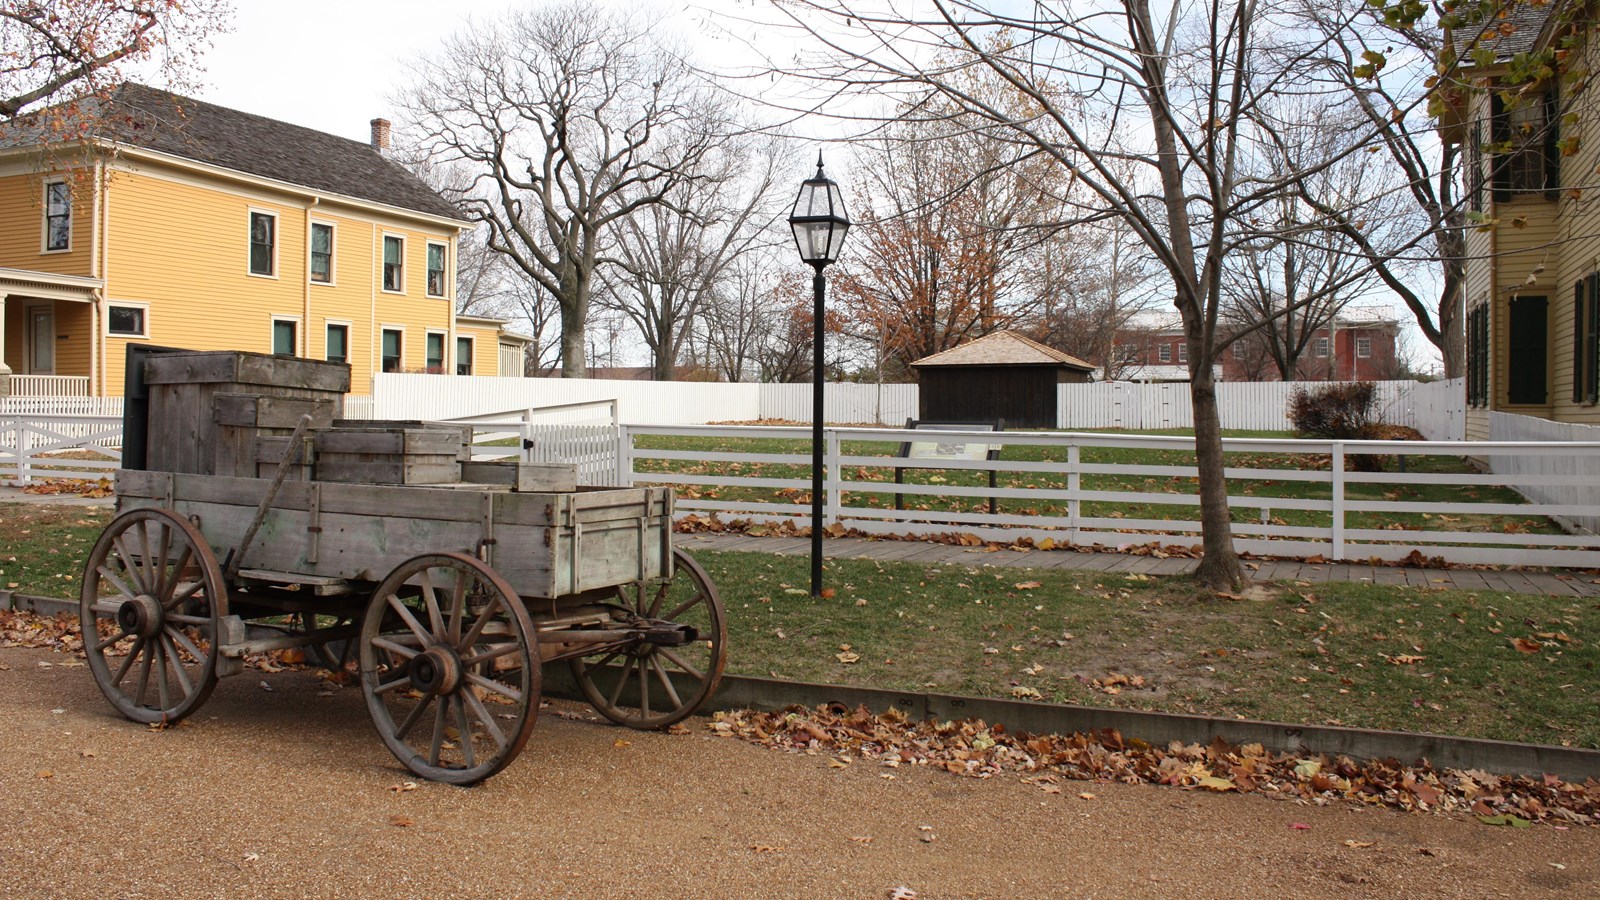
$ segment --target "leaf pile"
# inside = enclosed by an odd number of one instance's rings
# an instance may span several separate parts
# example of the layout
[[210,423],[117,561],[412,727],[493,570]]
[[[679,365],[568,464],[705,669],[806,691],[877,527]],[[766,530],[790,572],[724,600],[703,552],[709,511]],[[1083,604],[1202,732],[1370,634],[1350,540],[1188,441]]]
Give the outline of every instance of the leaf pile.
[[914,722],[898,709],[875,715],[863,706],[852,710],[836,704],[809,709],[797,706],[769,713],[746,710],[716,713],[708,727],[717,734],[790,751],[875,761],[887,768],[923,764],[965,777],[985,778],[1012,773],[1024,775],[1026,782],[1047,786],[1060,776],[1077,780],[1173,786],[1193,790],[1252,792],[1279,799],[1322,804],[1336,800],[1413,811],[1469,813],[1482,817],[1506,815],[1527,820],[1600,825],[1600,782],[1592,778],[1579,785],[1548,774],[1541,778],[1496,775],[1477,770],[1436,769],[1425,761],[1410,767],[1391,759],[1358,762],[1346,756],[1276,754],[1258,744],[1232,745],[1219,737],[1209,745],[1173,743],[1164,748],[1124,737],[1114,729],[1064,735],[1034,735],[975,720]]
[[24,493],[38,495],[75,495],[90,498],[99,498],[110,497],[115,493],[111,480],[106,478],[85,479],[47,478],[31,480],[20,488]]
[[78,619],[70,614],[47,617],[20,610],[0,610],[0,647],[45,649],[82,654],[83,645]]

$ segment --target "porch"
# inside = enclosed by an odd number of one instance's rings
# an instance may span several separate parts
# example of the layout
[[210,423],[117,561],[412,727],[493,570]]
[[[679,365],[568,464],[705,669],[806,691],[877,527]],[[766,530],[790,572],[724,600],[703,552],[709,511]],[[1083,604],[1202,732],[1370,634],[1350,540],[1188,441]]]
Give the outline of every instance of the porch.
[[93,393],[92,382],[98,362],[97,317],[99,293],[104,283],[100,279],[0,267],[0,396],[87,396]]

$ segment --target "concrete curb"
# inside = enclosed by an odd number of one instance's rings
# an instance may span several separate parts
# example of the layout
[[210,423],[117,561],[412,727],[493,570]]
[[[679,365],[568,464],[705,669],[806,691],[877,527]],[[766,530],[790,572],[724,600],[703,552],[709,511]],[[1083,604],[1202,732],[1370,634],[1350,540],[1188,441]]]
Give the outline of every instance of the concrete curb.
[[[861,704],[879,713],[893,707],[915,720],[972,718],[1005,725],[1011,731],[1066,734],[1112,728],[1129,737],[1161,747],[1173,741],[1207,744],[1219,736],[1233,744],[1257,743],[1277,753],[1346,755],[1359,760],[1392,758],[1408,765],[1424,758],[1439,768],[1478,769],[1497,774],[1557,775],[1571,782],[1600,777],[1600,750],[1518,743],[1440,735],[1236,719],[917,692],[892,691],[876,688],[786,681],[729,674],[706,706],[711,710],[753,709],[771,711],[796,705],[808,707],[836,703],[852,708]],[[77,602],[13,593],[10,605],[44,615],[78,612]],[[544,692],[568,699],[582,699],[565,666],[553,666],[544,672]],[[0,597],[0,609],[8,608]]]

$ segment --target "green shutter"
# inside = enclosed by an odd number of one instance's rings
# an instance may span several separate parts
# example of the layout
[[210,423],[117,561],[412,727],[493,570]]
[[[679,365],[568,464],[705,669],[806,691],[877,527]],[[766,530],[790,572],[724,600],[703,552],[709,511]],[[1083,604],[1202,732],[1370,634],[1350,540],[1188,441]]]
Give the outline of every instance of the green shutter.
[[1572,402],[1581,403],[1584,396],[1587,383],[1585,343],[1587,316],[1586,303],[1586,280],[1580,280],[1574,285],[1573,312],[1572,355]]

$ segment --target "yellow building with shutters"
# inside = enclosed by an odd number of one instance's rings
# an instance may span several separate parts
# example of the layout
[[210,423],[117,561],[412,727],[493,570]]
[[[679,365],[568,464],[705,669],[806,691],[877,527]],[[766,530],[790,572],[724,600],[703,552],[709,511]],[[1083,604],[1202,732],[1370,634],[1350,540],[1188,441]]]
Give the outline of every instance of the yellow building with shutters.
[[8,384],[63,385],[62,393],[121,394],[126,347],[132,342],[195,349],[235,349],[343,361],[352,366],[352,394],[371,393],[372,373],[390,371],[493,376],[520,358],[521,337],[505,332],[499,320],[455,316],[455,240],[466,224],[451,205],[402,166],[386,157],[389,124],[374,119],[372,143],[366,144],[128,83],[90,109],[97,122],[92,138],[66,146],[40,141],[37,133],[15,124],[0,132],[0,397]]

